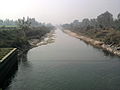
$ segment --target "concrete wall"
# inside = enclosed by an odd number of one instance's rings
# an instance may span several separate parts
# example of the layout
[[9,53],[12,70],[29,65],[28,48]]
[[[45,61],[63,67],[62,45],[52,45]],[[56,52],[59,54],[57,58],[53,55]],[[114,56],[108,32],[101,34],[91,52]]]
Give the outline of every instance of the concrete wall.
[[3,83],[9,75],[10,74],[12,69],[13,69],[14,65],[18,63],[17,54],[17,49],[14,49],[3,58],[2,62],[0,62],[0,88],[2,88],[2,85],[5,83]]

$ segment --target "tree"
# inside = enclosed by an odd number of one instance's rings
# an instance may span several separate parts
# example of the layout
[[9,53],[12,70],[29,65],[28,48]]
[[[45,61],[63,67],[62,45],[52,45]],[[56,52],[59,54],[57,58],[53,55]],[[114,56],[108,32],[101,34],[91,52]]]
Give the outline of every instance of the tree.
[[79,21],[80,20],[74,20],[73,23],[74,26],[78,26],[80,24]]
[[120,13],[119,13],[116,20],[114,22],[114,27],[116,30],[120,30]]
[[95,29],[96,28],[98,27],[98,24],[96,19],[91,19],[90,22],[90,26]]
[[120,12],[117,17],[120,22]]
[[81,25],[82,29],[86,29],[90,26],[90,22],[88,18],[84,18],[86,19],[83,19]]
[[113,15],[107,11],[106,12],[102,14],[97,17],[97,21],[100,27],[107,28],[111,28],[113,25]]
[[0,19],[0,25],[3,25],[3,20]]
[[74,27],[71,29],[75,30],[79,30],[81,26],[80,27],[80,23],[79,20],[75,20],[71,23],[71,27]]
[[18,23],[17,24],[21,31],[22,29],[23,33],[23,37],[26,38],[26,33],[28,29],[29,31],[31,23],[28,19],[26,21],[24,16],[23,19],[18,19]]

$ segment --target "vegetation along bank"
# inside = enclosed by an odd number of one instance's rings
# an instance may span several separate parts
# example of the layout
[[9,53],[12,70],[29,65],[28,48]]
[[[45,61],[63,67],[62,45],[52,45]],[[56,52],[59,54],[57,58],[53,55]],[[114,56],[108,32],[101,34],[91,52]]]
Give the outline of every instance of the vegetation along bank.
[[[23,16],[23,19],[19,19],[15,21],[7,19],[5,20],[0,20],[0,48],[18,48],[18,50],[22,53],[28,50],[33,47],[29,42],[30,40],[37,40],[35,39],[39,40],[39,43],[43,38],[43,36],[47,35],[45,34],[52,32],[50,31],[55,29],[55,27],[53,25],[49,24],[41,23],[35,20],[35,18],[29,18],[28,16],[26,20]],[[32,41],[34,42],[36,41]]]
[[[120,56],[120,14],[118,14],[117,18],[113,18],[113,15],[107,11],[106,12],[98,16],[96,17],[98,18],[90,19],[86,18],[82,20],[82,22],[78,21],[80,20],[75,20],[71,23],[70,24],[66,24],[62,25],[62,29],[67,33],[70,34],[72,33],[72,35],[85,41],[93,45],[98,46],[112,53]],[[70,32],[66,31],[64,30],[68,30],[72,32]]]

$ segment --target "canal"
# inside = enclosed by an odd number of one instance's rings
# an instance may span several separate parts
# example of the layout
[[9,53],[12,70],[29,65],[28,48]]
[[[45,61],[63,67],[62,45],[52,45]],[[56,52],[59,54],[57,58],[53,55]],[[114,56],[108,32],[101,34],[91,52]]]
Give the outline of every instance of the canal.
[[18,69],[14,75],[14,78],[12,78],[10,83],[6,90],[120,90],[120,58],[100,49],[98,49],[76,38],[70,36],[64,33],[60,30],[59,29],[55,31],[55,42],[49,44],[36,47],[28,51],[27,56],[21,59],[20,63],[19,61]]

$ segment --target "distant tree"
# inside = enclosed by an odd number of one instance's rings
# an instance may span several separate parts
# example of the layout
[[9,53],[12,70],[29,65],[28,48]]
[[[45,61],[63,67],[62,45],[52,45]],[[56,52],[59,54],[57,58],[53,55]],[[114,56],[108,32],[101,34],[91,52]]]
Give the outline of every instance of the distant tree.
[[91,29],[95,28],[94,29],[98,27],[98,24],[96,19],[91,19],[90,22],[90,26],[93,28]]
[[27,17],[27,19],[30,23],[31,21],[31,26],[34,27],[39,27],[43,25],[44,24],[42,24],[39,22],[34,19],[36,18],[31,18]]
[[24,38],[26,38],[26,33],[28,29],[29,31],[31,23],[28,19],[26,21],[24,16],[23,19],[18,19],[18,20],[17,24],[21,31],[22,29]]
[[64,24],[61,26],[65,29],[70,29],[71,31],[72,26],[71,28],[71,24]]
[[78,26],[80,24],[79,21],[80,20],[74,20],[73,22],[74,26]]
[[79,30],[81,26],[79,20],[74,20],[71,24],[72,29],[75,30]]
[[3,20],[0,19],[0,25],[3,25]]
[[84,18],[86,19],[83,19],[81,25],[82,29],[88,29],[86,28],[90,26],[90,22],[88,18]]
[[120,12],[117,17],[120,22]]
[[113,15],[107,11],[106,12],[102,14],[97,17],[97,21],[100,27],[105,28],[111,28],[113,24]]
[[118,30],[120,30],[120,12],[118,15]]
[[120,30],[120,13],[119,13],[116,20],[114,20],[114,27],[116,30]]

